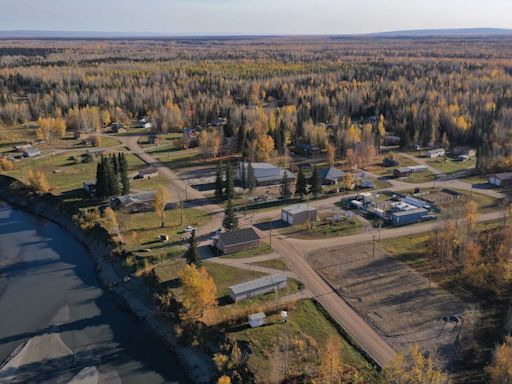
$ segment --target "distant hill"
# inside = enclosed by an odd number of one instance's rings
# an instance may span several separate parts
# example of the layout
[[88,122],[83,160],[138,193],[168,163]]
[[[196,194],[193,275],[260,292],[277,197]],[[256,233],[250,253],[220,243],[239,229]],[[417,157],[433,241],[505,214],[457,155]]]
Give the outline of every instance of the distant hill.
[[145,37],[150,37],[169,36],[164,34],[137,32],[110,32],[88,31],[49,31],[27,30],[16,30],[12,31],[0,31],[0,39],[50,39],[54,38],[59,39],[82,39],[113,38],[122,38]]
[[463,29],[430,29],[416,30],[394,31],[370,34],[370,36],[391,37],[416,37],[439,36],[504,36],[508,35],[512,36],[512,29],[488,28],[467,28]]

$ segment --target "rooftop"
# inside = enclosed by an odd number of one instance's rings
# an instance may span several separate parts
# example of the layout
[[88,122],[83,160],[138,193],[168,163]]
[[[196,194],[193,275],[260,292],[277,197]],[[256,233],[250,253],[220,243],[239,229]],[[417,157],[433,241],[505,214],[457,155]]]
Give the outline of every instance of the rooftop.
[[301,203],[303,204],[298,204],[286,207],[282,209],[284,211],[290,214],[296,214],[301,212],[316,211],[316,208],[312,207],[307,204]]
[[253,228],[245,228],[234,231],[222,233],[219,236],[219,240],[223,242],[226,246],[245,243],[255,241],[260,239],[256,232],[255,232]]
[[425,215],[428,211],[426,209],[420,208],[416,208],[418,209],[414,209],[396,212],[392,213],[393,216],[407,216],[412,214],[425,213]]
[[229,289],[235,294],[239,294],[261,288],[276,285],[281,283],[287,281],[287,277],[283,275],[278,274],[274,275],[265,276],[261,278],[246,282],[231,286]]

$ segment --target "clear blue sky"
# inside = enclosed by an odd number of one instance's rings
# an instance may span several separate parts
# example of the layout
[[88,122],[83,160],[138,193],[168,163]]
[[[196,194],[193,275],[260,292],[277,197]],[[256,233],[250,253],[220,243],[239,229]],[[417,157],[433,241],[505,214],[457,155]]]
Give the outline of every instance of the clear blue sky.
[[0,30],[43,30],[137,32],[153,32],[177,34],[336,34],[361,33],[413,29],[485,27],[512,28],[512,0],[507,0],[0,0]]

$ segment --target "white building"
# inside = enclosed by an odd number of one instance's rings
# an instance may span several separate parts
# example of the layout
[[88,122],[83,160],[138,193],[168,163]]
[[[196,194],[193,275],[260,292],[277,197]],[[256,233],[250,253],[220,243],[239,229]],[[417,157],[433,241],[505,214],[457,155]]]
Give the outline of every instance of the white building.
[[446,152],[444,148],[436,148],[438,149],[433,149],[426,152],[425,153],[425,157],[432,159],[445,156]]
[[260,312],[258,313],[252,314],[248,316],[248,321],[251,328],[254,328],[259,327],[265,325],[265,322],[266,316],[264,312]]
[[306,204],[297,204],[282,209],[281,215],[281,219],[287,223],[291,225],[295,225],[304,223],[309,220],[310,221],[316,221],[317,217],[317,209]]

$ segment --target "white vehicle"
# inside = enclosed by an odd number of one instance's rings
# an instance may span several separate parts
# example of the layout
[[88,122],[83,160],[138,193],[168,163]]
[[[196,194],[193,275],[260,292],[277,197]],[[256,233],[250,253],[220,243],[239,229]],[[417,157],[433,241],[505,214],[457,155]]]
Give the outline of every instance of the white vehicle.
[[184,232],[189,233],[193,232],[197,230],[197,227],[191,226],[187,226],[184,230]]

